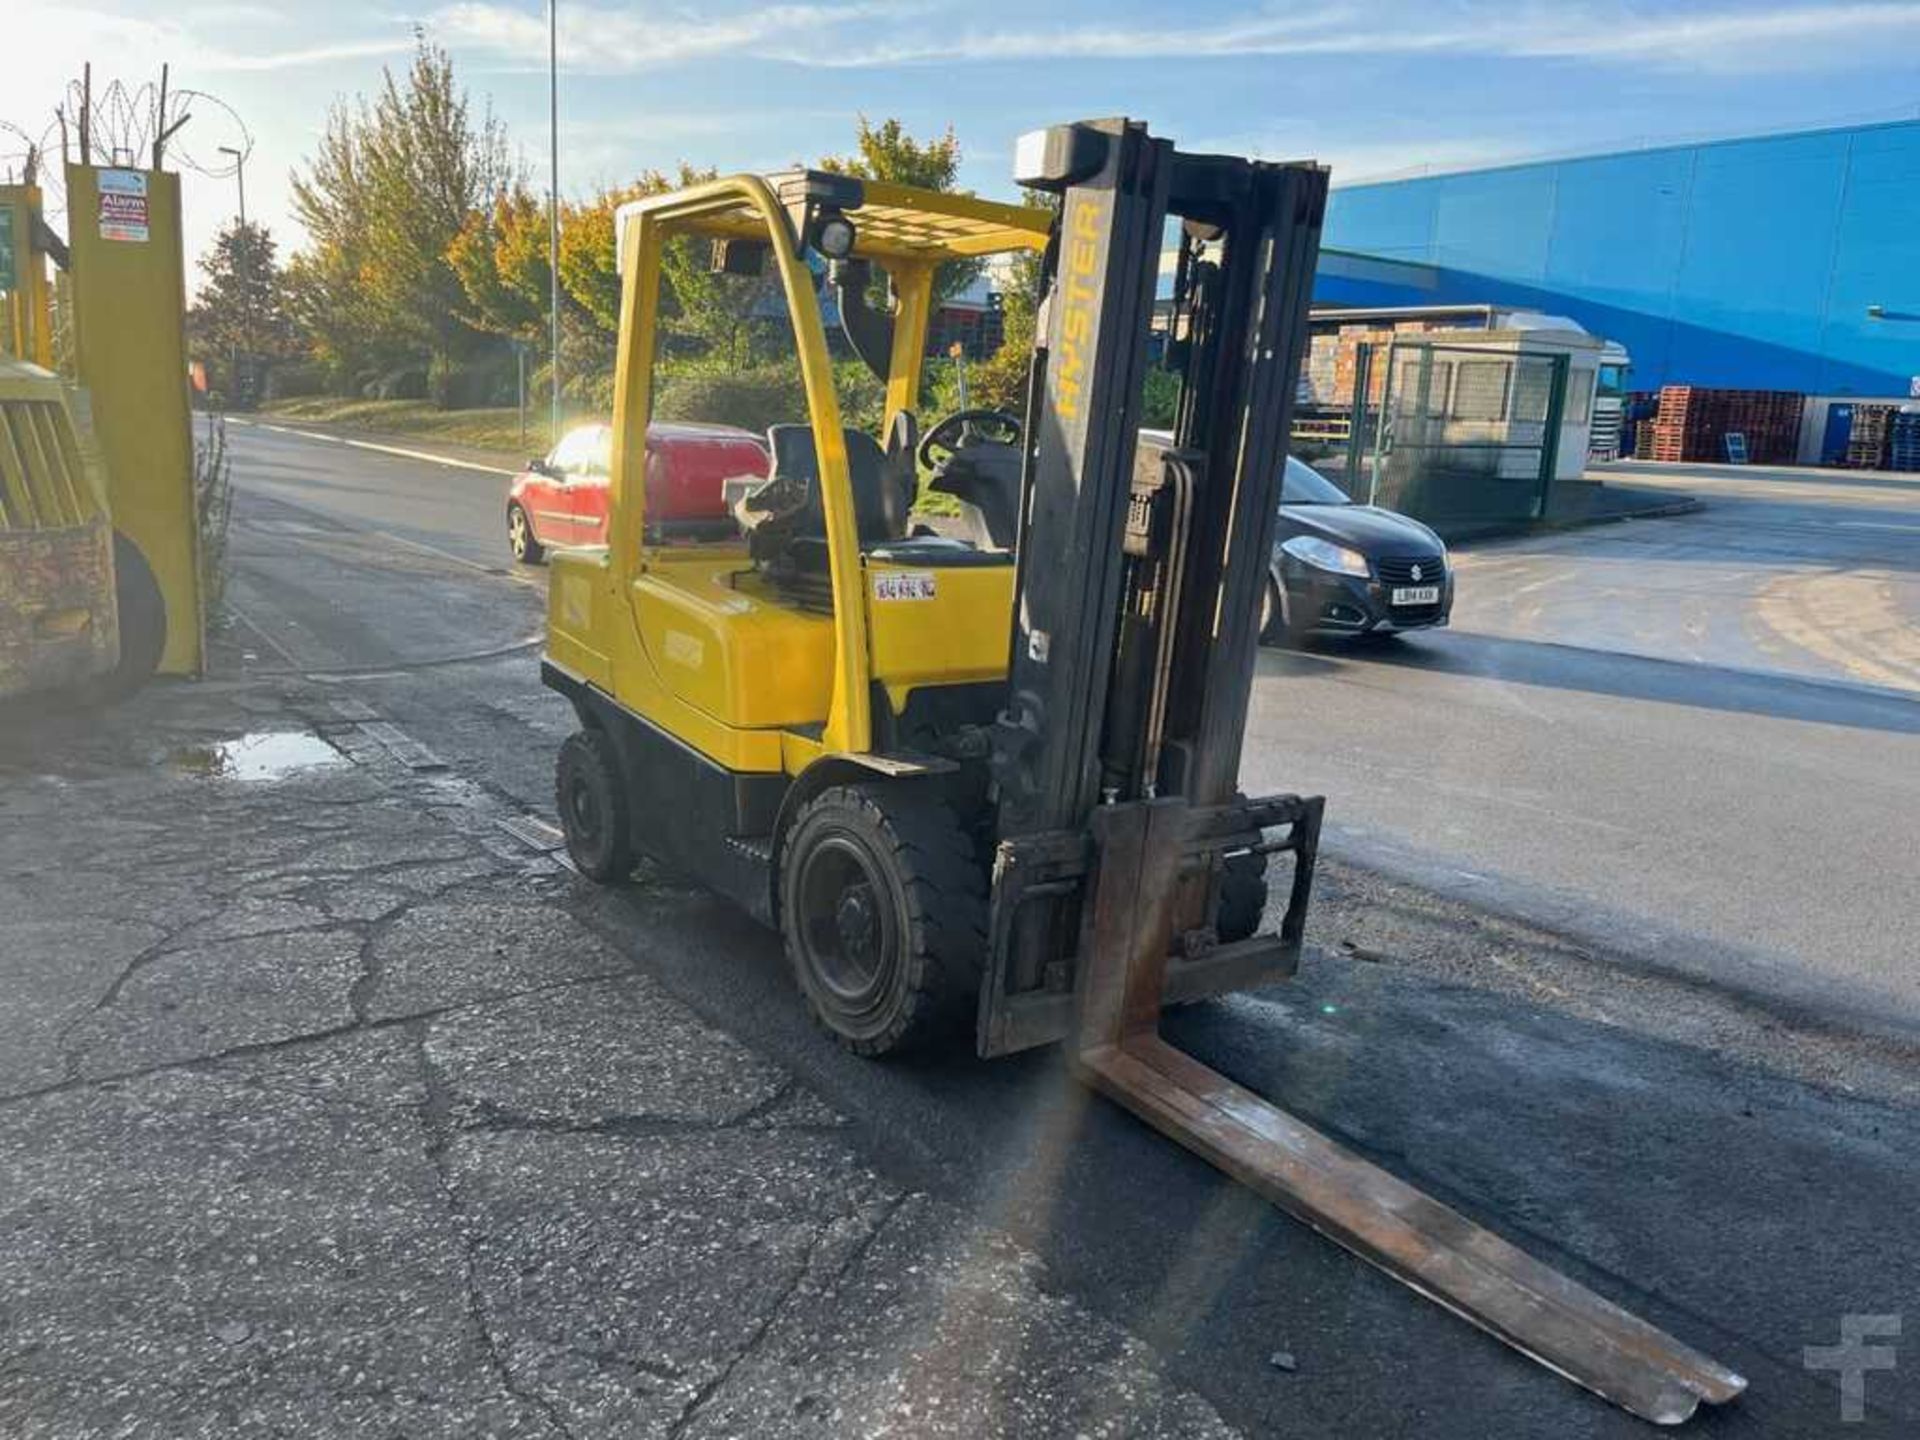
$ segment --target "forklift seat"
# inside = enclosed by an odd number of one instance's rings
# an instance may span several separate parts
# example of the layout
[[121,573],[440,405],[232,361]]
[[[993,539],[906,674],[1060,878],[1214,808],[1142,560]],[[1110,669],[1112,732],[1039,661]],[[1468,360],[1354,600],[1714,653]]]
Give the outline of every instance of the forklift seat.
[[[771,426],[767,433],[772,462],[767,478],[736,502],[735,514],[748,536],[752,558],[773,568],[810,574],[826,572],[827,564],[825,517],[819,489],[819,466],[811,427],[802,423]],[[904,467],[867,433],[849,427],[843,431],[857,534],[863,549],[905,537],[916,484],[909,450]]]

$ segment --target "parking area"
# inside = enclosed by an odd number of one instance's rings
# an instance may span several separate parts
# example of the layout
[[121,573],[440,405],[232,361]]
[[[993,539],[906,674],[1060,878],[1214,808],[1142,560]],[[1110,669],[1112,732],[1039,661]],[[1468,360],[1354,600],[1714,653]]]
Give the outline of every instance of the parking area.
[[1457,628],[1478,634],[1735,669],[1752,669],[1920,692],[1920,478],[1800,469],[1626,464],[1599,466],[1594,475],[1701,500],[1704,508],[1693,514],[1473,546],[1461,559]]

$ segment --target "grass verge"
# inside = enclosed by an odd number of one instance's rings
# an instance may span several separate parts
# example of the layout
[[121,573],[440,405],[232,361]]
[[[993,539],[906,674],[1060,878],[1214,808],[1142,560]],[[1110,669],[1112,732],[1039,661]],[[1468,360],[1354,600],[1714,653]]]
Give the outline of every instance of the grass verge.
[[303,397],[270,402],[260,413],[280,420],[316,423],[396,436],[409,436],[500,452],[517,457],[548,449],[543,418],[530,413],[526,440],[522,442],[518,411],[512,407],[440,411],[425,401],[388,401],[325,397]]

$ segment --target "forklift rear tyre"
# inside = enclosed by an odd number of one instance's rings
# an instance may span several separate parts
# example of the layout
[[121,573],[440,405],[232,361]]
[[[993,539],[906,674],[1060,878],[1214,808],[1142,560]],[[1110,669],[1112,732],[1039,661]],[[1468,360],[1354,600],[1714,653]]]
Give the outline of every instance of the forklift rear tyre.
[[814,1020],[847,1049],[873,1057],[926,1045],[957,1030],[971,1014],[977,997],[986,926],[986,883],[974,844],[953,810],[936,791],[907,782],[828,788],[799,810],[782,846],[779,872],[782,927],[788,957]]
[[569,736],[560,748],[556,778],[556,802],[570,858],[582,874],[600,883],[618,882],[630,875],[634,864],[627,797],[615,749],[604,731],[585,729]]

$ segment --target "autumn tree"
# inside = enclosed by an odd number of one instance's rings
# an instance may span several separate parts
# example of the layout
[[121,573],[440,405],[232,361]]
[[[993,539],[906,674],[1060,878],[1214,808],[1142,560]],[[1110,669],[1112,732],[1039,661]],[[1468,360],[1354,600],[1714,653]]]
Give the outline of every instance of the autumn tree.
[[961,160],[961,150],[955,133],[950,126],[943,135],[928,141],[915,141],[898,119],[887,119],[876,126],[863,114],[858,117],[854,152],[850,155],[821,157],[818,168],[837,173],[945,192],[955,189]]
[[[734,370],[753,364],[758,313],[771,290],[772,280],[715,273],[710,241],[685,235],[671,240],[662,254],[662,325],[666,332]],[[564,210],[560,261],[562,284],[569,296],[610,335],[618,334],[621,280],[617,269],[615,219],[618,208],[633,199],[692,186],[714,178],[718,172],[682,164],[674,174],[648,170],[628,186],[602,192],[590,201]]]
[[464,302],[462,317],[472,329],[538,344],[547,333],[551,286],[549,258],[549,220],[545,204],[522,184],[500,191],[490,203],[475,209],[447,249],[447,260],[461,288]]
[[398,355],[425,363],[436,401],[454,399],[458,366],[473,353],[476,333],[467,320],[466,293],[449,255],[476,211],[489,204],[510,178],[503,131],[490,114],[474,117],[446,52],[422,39],[404,78],[386,70],[377,98],[333,111],[317,153],[294,179],[294,207],[313,244],[296,272],[302,318],[316,327],[316,338],[349,370],[389,363]]
[[308,236],[308,245],[290,259],[287,273],[289,309],[317,359],[329,366],[344,383],[397,363],[402,352],[362,279],[372,266],[371,241],[366,218],[373,199],[362,156],[361,136],[365,114],[337,104],[329,113],[316,152],[308,162],[305,175],[293,178],[294,210]]
[[[950,125],[943,134],[927,141],[915,140],[896,117],[874,124],[863,114],[858,117],[854,153],[820,158],[819,168],[832,172],[942,192],[956,192],[962,155],[957,136]],[[983,271],[980,261],[955,261],[938,267],[932,291],[935,304],[964,291]]]

